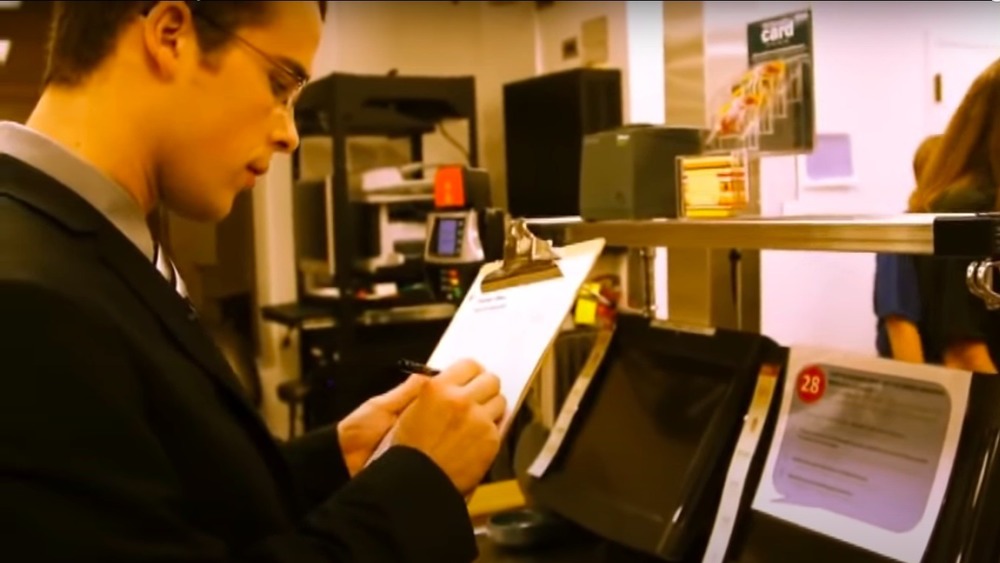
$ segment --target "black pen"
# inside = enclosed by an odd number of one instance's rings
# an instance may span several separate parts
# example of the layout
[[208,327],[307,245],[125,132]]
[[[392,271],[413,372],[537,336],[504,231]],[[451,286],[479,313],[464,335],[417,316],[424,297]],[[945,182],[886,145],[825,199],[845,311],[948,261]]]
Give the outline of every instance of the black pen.
[[441,371],[430,367],[425,364],[405,359],[400,359],[397,363],[398,368],[405,373],[429,376],[437,376]]

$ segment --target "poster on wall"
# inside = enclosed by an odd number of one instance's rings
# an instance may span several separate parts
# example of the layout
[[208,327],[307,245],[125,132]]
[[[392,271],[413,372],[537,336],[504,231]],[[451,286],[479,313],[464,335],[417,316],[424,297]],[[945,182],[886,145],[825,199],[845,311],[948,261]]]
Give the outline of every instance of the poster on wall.
[[923,558],[940,511],[952,471],[968,403],[971,373],[936,366],[912,364],[806,348],[792,348],[773,440],[752,506],[755,510],[898,561],[919,563]]
[[749,74],[762,80],[775,82],[777,86],[768,100],[763,100],[765,105],[758,128],[757,150],[761,153],[778,154],[797,154],[811,152],[815,143],[815,105],[813,75],[813,35],[811,10],[804,10],[750,23],[747,30]]

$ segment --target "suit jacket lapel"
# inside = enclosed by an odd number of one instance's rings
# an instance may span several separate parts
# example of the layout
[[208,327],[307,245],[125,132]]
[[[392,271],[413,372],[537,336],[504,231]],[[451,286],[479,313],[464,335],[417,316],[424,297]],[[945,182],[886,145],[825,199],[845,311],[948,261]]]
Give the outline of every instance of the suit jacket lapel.
[[97,247],[104,262],[169,330],[170,334],[184,351],[234,397],[237,408],[252,410],[229,365],[204,330],[192,305],[178,294],[139,250],[119,232],[113,228],[100,228],[97,232]]
[[104,262],[167,329],[178,344],[225,392],[234,408],[244,417],[253,419],[253,424],[266,432],[266,428],[240,386],[228,363],[199,323],[193,307],[171,287],[145,255],[102,215],[71,190],[43,173],[8,156],[0,155],[0,196],[6,195],[15,198],[77,235],[93,237],[99,254]]
[[243,426],[251,438],[266,455],[261,456],[270,468],[284,494],[284,498],[291,503],[288,508],[294,510],[294,495],[292,481],[285,460],[277,448],[272,434],[240,385],[229,363],[201,324],[191,303],[179,295],[139,250],[116,229],[109,225],[98,232],[98,245],[104,261],[167,328],[180,347],[215,381],[235,413],[244,421]]
[[0,154],[0,197],[12,197],[52,220],[57,225],[80,237],[91,237],[102,260],[166,328],[178,345],[222,391],[234,414],[240,418],[248,435],[260,448],[264,462],[268,465],[291,511],[295,509],[295,496],[289,469],[268,428],[244,392],[230,366],[198,320],[193,307],[172,288],[148,258],[99,212],[69,188],[38,170],[7,155]]

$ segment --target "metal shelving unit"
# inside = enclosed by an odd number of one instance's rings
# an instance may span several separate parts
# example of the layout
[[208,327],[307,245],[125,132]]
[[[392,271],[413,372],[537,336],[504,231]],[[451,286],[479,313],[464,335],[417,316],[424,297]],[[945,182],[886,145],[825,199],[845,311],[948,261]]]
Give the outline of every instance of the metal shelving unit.
[[765,218],[713,219],[694,219],[586,222],[578,218],[528,219],[528,226],[538,236],[551,239],[563,244],[600,237],[606,238],[608,246],[634,248],[648,247],[863,252],[872,252],[982,258],[1000,256],[1000,214],[901,214],[885,216],[812,216]]
[[[743,283],[741,250],[761,250],[892,253],[969,259],[967,281],[971,293],[983,299],[989,309],[1000,309],[1000,294],[992,286],[992,277],[1000,265],[1000,214],[902,214],[885,216],[809,216],[768,218],[627,220],[587,222],[577,218],[532,219],[525,222],[536,237],[552,240],[558,246],[600,237],[606,239],[608,248],[627,251],[620,265],[623,278],[628,281],[629,309],[652,315],[655,305],[652,248],[663,247],[696,259],[699,251],[706,250],[705,262],[720,251],[728,251],[728,265],[709,281],[695,283],[683,278],[684,272],[667,284],[668,290],[678,291],[683,299],[670,308],[670,321],[691,326],[710,326],[754,330],[759,318],[759,297],[754,286]],[[690,291],[708,291],[708,298],[693,298]],[[719,288],[724,283],[727,291],[712,291]]]
[[[307,84],[295,106],[296,128],[302,137],[328,137],[332,142],[330,154],[332,173],[327,176],[323,203],[332,209],[332,225],[322,224],[335,262],[330,270],[336,290],[329,299],[303,294],[297,302],[262,307],[262,318],[300,332],[299,350],[301,379],[279,385],[279,398],[290,405],[290,415],[295,420],[298,406],[303,405],[306,430],[324,426],[347,414],[368,397],[384,391],[400,376],[394,362],[397,357],[420,357],[429,353],[454,311],[451,304],[374,301],[355,298],[362,281],[371,281],[371,272],[364,272],[362,249],[358,244],[363,224],[358,217],[361,206],[431,201],[433,196],[398,194],[352,194],[348,178],[348,141],[356,137],[376,137],[408,140],[411,162],[424,161],[423,136],[441,129],[445,120],[465,120],[468,125],[467,153],[469,166],[477,167],[479,158],[474,77],[434,77],[333,73]],[[293,181],[298,182],[298,158],[293,158]]]
[[[349,192],[347,143],[349,138],[368,136],[409,139],[411,149],[411,161],[417,162],[423,159],[422,135],[434,132],[445,119],[467,119],[469,136],[467,144],[469,166],[478,166],[477,126],[474,77],[428,77],[363,75],[334,73],[308,84],[296,105],[296,124],[301,136],[324,136],[332,138],[332,191],[335,270],[335,282],[340,294],[332,314],[339,333],[342,356],[349,355],[354,348],[354,331],[359,311],[353,296],[356,288],[355,264],[356,214],[351,204],[359,202]],[[371,204],[381,196],[368,195]]]

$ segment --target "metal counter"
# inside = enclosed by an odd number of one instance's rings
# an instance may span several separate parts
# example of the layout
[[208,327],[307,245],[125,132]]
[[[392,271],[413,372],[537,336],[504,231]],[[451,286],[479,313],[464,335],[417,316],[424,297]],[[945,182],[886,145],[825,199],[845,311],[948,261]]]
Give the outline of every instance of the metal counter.
[[[995,215],[950,214],[902,214],[883,216],[813,216],[718,219],[671,219],[585,222],[578,218],[527,219],[528,227],[539,236],[567,243],[601,237],[612,247],[646,247],[823,251],[955,255],[980,257],[997,253],[1000,219]],[[952,241],[945,244],[935,238]]]

